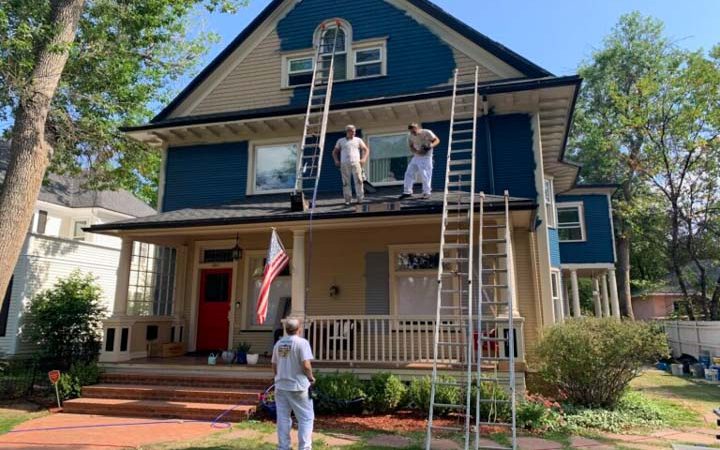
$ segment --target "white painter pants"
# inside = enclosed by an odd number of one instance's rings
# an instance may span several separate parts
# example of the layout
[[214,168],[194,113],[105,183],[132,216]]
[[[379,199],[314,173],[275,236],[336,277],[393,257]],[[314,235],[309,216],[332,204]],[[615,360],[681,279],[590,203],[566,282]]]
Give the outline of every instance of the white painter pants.
[[413,156],[406,170],[404,180],[404,194],[413,194],[413,185],[416,179],[416,177],[419,173],[422,184],[423,194],[431,194],[431,183],[433,168],[433,160],[431,156]]
[[345,202],[350,202],[352,198],[351,182],[353,178],[354,180],[356,196],[358,201],[362,201],[364,198],[363,177],[362,172],[362,165],[358,162],[350,162],[346,163],[341,163],[341,171],[343,187],[343,194]]
[[295,414],[296,419],[298,423],[298,450],[311,450],[312,446],[312,435],[314,419],[314,414],[313,403],[309,396],[308,390],[302,391],[290,391],[275,389],[275,398],[277,418],[278,450],[291,450],[291,439],[290,434],[292,426],[291,411]]

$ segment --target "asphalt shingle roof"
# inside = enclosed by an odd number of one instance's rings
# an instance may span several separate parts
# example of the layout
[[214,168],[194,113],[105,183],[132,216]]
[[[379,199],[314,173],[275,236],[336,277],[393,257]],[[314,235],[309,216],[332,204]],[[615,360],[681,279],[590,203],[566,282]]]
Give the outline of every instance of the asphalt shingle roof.
[[[101,208],[135,217],[142,217],[155,214],[155,210],[125,190],[104,191],[90,190],[83,187],[84,179],[80,177],[72,177],[53,174],[48,174],[39,194],[39,200],[58,205],[73,208]],[[0,185],[4,180],[6,171],[9,163],[10,147],[8,142],[0,141]]]

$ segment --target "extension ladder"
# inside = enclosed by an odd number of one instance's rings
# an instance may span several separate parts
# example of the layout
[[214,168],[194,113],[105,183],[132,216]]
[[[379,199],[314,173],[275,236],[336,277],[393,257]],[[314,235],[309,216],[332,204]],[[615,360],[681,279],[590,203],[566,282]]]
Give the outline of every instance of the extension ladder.
[[[434,437],[439,432],[464,432],[464,448],[469,449],[471,422],[471,390],[473,374],[473,349],[471,344],[473,337],[473,241],[475,189],[475,158],[478,94],[478,68],[476,67],[471,79],[462,79],[458,69],[454,72],[453,88],[445,183],[438,270],[438,286],[434,340],[431,393],[426,443],[426,450],[431,449]],[[434,414],[448,410],[462,418],[462,425],[456,427],[438,426],[433,423]],[[435,400],[439,393],[447,389],[461,389],[464,393],[464,401],[460,403],[444,403]],[[441,377],[438,373],[439,365],[452,369],[464,368],[464,374]]]
[[[475,449],[517,449],[516,422],[516,388],[515,384],[516,332],[514,326],[515,299],[513,257],[511,227],[509,212],[509,194],[506,190],[503,197],[504,207],[501,218],[492,221],[487,211],[486,196],[481,192],[479,196],[480,206],[479,253],[478,302],[477,321],[476,368],[475,389],[484,395],[476,395],[475,416]],[[502,446],[495,444],[489,446],[480,444],[480,431],[483,426],[507,429],[510,434],[510,446]],[[505,377],[500,376],[499,366],[507,366],[507,373]]]
[[321,27],[321,35],[313,62],[313,74],[310,89],[301,144],[297,155],[296,180],[293,197],[299,196],[302,202],[303,210],[308,209],[305,193],[312,193],[310,208],[314,210],[322,165],[324,149],[334,77],[334,66],[336,49],[339,43],[340,27],[339,22],[326,26],[324,23]]

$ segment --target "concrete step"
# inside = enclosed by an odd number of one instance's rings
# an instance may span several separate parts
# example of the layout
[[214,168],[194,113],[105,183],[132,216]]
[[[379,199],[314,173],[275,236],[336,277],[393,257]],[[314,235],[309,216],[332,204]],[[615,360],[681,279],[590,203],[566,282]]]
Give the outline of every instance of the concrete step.
[[[191,420],[204,420],[211,421],[236,405],[230,404],[204,403],[148,400],[109,399],[95,398],[78,398],[64,402],[63,411],[67,413],[80,414],[91,414],[113,416],[158,418],[169,418]],[[240,405],[225,415],[220,421],[236,422],[247,420],[255,412],[255,406],[247,405]]]
[[176,386],[226,388],[234,389],[263,390],[273,384],[272,378],[257,378],[237,377],[225,375],[200,375],[192,374],[164,375],[156,373],[117,373],[112,372],[108,373],[103,373],[101,377],[101,382],[107,384],[167,386]]
[[121,399],[136,400],[157,400],[225,404],[243,404],[256,405],[260,395],[263,391],[259,389],[241,389],[163,385],[98,384],[82,387],[82,397],[89,398]]

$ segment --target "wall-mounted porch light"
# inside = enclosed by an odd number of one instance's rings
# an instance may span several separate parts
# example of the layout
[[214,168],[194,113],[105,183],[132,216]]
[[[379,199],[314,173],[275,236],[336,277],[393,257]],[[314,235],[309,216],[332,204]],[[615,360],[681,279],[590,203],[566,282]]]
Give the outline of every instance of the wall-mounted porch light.
[[235,245],[232,250],[233,261],[234,260],[240,260],[242,257],[243,251],[239,244],[239,232],[236,236],[236,241]]

